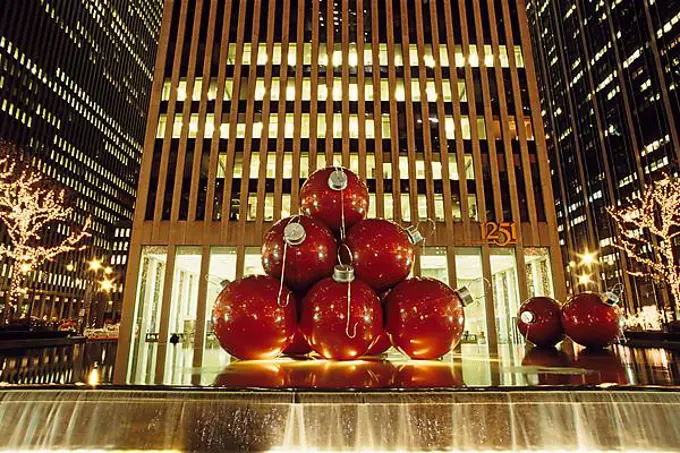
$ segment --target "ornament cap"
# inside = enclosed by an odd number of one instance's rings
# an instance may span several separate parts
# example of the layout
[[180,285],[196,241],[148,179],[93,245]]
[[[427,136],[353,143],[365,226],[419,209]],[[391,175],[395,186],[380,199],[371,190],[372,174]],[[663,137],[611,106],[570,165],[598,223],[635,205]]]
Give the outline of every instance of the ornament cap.
[[328,179],[328,184],[331,189],[338,191],[346,189],[349,183],[347,175],[341,168],[337,168],[331,173]]
[[475,298],[471,293],[467,286],[463,286],[455,290],[455,292],[464,307],[467,307],[475,302]]
[[294,246],[299,245],[305,241],[306,237],[306,231],[302,224],[296,223],[291,222],[286,225],[283,232],[283,238],[285,242],[289,245]]
[[611,291],[606,291],[601,295],[602,301],[605,305],[611,306],[615,306],[619,304],[620,300],[620,298],[618,295]]
[[533,312],[527,310],[520,312],[520,320],[525,324],[532,324],[535,322],[536,318]]
[[227,279],[225,279],[220,281],[220,285],[223,289],[225,288],[232,283],[231,280]]
[[412,225],[407,228],[406,229],[410,242],[415,245],[423,241],[424,240],[424,236],[422,234],[418,229],[416,225]]
[[353,266],[341,264],[334,267],[333,278],[335,282],[343,283],[347,283],[352,282],[355,278],[354,270]]

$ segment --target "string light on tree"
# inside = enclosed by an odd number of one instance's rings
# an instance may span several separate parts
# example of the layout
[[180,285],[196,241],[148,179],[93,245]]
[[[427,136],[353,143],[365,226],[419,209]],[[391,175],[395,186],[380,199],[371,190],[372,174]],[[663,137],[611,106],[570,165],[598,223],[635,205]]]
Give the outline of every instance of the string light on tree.
[[4,223],[11,245],[0,245],[0,258],[6,258],[13,261],[12,279],[10,285],[10,308],[15,306],[21,294],[21,285],[24,278],[46,261],[52,261],[57,255],[85,248],[81,243],[89,235],[90,219],[86,220],[83,228],[76,232],[67,227],[67,233],[51,244],[45,244],[42,235],[48,225],[67,222],[74,210],[65,203],[66,191],[49,187],[48,182],[42,173],[30,168],[19,169],[14,159],[8,153],[9,148],[5,143],[0,143],[4,156],[0,157],[0,220]]
[[633,269],[627,272],[633,276],[650,278],[668,285],[675,302],[675,311],[680,303],[680,266],[675,257],[673,247],[673,240],[680,236],[680,178],[671,176],[666,177],[649,185],[642,195],[631,198],[627,206],[622,208],[607,208],[618,229],[618,243],[613,244],[625,253],[629,259],[640,266],[643,270]]

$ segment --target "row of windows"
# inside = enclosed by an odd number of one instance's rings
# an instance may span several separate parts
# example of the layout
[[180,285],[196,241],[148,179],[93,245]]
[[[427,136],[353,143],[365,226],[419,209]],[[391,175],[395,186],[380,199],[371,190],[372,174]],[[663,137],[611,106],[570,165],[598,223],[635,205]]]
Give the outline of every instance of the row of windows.
[[[360,122],[364,125],[365,139],[376,139],[376,126],[380,128],[382,139],[391,139],[391,115],[383,114],[380,119],[374,119],[370,113],[360,118],[358,114],[347,114],[335,113],[330,116],[332,130],[328,133],[327,126],[328,116],[324,114],[317,115],[316,138],[342,138],[346,120],[348,138],[359,138]],[[309,113],[301,113],[297,125],[294,113],[286,113],[282,124],[278,123],[283,115],[273,114],[268,117],[268,132],[265,136],[273,139],[279,137],[279,128],[283,127],[282,138],[295,138],[296,132],[301,139],[311,138],[311,122]],[[500,140],[502,136],[501,120],[494,119],[488,131],[485,118],[478,118],[476,120],[476,132],[480,140]],[[258,113],[250,126],[250,138],[262,138],[264,126],[262,115]],[[468,116],[461,116],[461,132],[463,140],[471,140],[474,126]],[[194,138],[198,136],[200,114],[191,114],[188,123],[187,137]],[[174,117],[172,125],[171,138],[181,138],[184,126],[184,117],[179,114]],[[456,128],[454,118],[448,115],[444,118],[445,138],[451,140],[456,139],[455,132]],[[203,138],[213,138],[215,123],[214,113],[207,113],[205,120]],[[156,138],[160,139],[165,137],[168,120],[166,114],[161,114],[159,118]],[[508,122],[510,140],[519,140],[517,121],[514,116],[510,116]],[[243,122],[239,121],[236,125],[235,138],[246,138],[248,126],[244,118]],[[526,117],[523,124],[526,140],[534,141],[533,129],[530,118]],[[223,121],[219,128],[219,138],[229,138],[229,122]],[[430,117],[430,123],[439,123],[439,118],[435,116]]]
[[[409,165],[409,158],[405,156],[399,156],[398,161],[399,174],[401,179],[408,179],[409,167],[415,166],[415,177],[422,180],[426,178],[426,164],[421,153],[416,157],[415,164]],[[283,153],[283,157],[281,179],[293,179],[293,157],[291,153]],[[433,153],[431,165],[432,180],[442,180],[442,164],[439,153]],[[375,154],[367,153],[365,157],[366,174],[369,179],[375,179],[378,171],[375,161]],[[248,174],[251,179],[258,179],[260,167],[260,156],[257,152],[251,155]],[[233,178],[242,178],[244,173],[243,168],[243,153],[235,153],[234,162],[231,174]],[[449,179],[458,181],[459,177],[456,154],[452,153],[448,155],[448,163]],[[472,155],[466,153],[464,157],[465,179],[475,181],[475,175]],[[276,176],[277,157],[273,156],[266,159],[265,177],[273,180]],[[308,153],[301,153],[299,158],[300,178],[308,178],[309,160]],[[222,179],[226,176],[227,160],[227,153],[220,153],[217,174],[217,179]],[[384,179],[389,180],[393,178],[393,171],[392,162],[386,160],[383,164],[382,174]],[[350,153],[349,160],[349,169],[359,174],[359,155]],[[326,168],[326,162],[324,153],[318,153],[316,168]],[[331,165],[342,165],[342,156],[336,154]]]
[[[497,64],[505,68],[511,67],[510,62],[511,54],[517,67],[524,67],[524,58],[520,46],[513,46],[510,50],[504,45],[498,46],[496,53],[491,45],[483,45],[483,53],[479,53],[477,45],[471,44],[464,53],[461,45],[455,45],[455,67],[464,67],[468,65],[472,67],[492,67]],[[326,49],[326,43],[319,43],[318,56],[318,66],[341,66],[346,63],[351,67],[357,67],[360,55],[356,43],[349,43],[347,62],[343,61],[342,44],[336,43],[332,51]],[[435,67],[436,62],[434,50],[432,44],[426,44],[421,57],[416,44],[409,44],[408,53],[408,66],[418,66],[421,61],[426,67]],[[242,65],[250,65],[256,57],[256,65],[263,66],[269,63],[270,57],[268,53],[266,43],[259,43],[257,50],[257,56],[253,57],[254,53],[250,41],[243,44],[241,60]],[[380,66],[389,66],[389,55],[387,43],[380,43],[378,51],[378,62]],[[405,66],[405,55],[400,45],[394,45],[393,66],[400,67]],[[271,61],[272,65],[280,65],[282,61],[282,43],[274,43],[272,48]],[[302,65],[312,65],[312,43],[303,43],[302,48]],[[441,67],[450,67],[450,62],[448,49],[446,44],[439,44],[439,58]],[[297,43],[289,43],[288,48],[287,65],[294,66],[297,62]],[[238,44],[233,43],[229,45],[227,60],[228,65],[235,65],[237,61]],[[372,66],[374,56],[371,44],[365,44],[364,49],[363,60],[366,67]]]
[[[255,86],[252,99],[256,101],[262,101],[266,99],[277,101],[283,99],[290,101],[297,100],[312,101],[312,79],[308,77],[302,78],[300,94],[296,97],[296,78],[289,78],[286,83],[285,90],[285,97],[282,96],[281,82],[279,78],[272,78],[270,86],[268,90],[263,77],[255,79]],[[394,89],[391,91],[389,80],[382,79],[378,90],[374,90],[373,80],[369,78],[364,81],[364,100],[368,102],[375,100],[388,100],[387,94],[394,91],[394,99],[398,102],[404,102],[406,97],[404,80],[400,78],[396,80]],[[421,94],[420,80],[416,78],[411,81],[411,101],[419,101],[423,98],[430,102],[436,102],[438,97],[435,80],[430,77],[425,83],[425,96]],[[349,81],[346,96],[350,102],[359,102],[360,87],[355,79]],[[316,100],[321,102],[329,99],[329,91],[324,78],[317,80],[316,95]],[[338,100],[343,99],[343,83],[341,78],[334,78],[331,93],[331,99]],[[453,102],[454,98],[452,94],[451,83],[449,79],[442,79],[442,101],[447,102]],[[183,101],[187,100],[187,79],[181,79],[178,83],[176,101]],[[191,97],[191,101],[200,101],[203,84],[202,78],[198,77],[195,81]],[[217,97],[218,86],[216,78],[211,78],[207,93],[207,101],[214,101]],[[247,77],[242,77],[240,83],[239,101],[250,99]],[[467,88],[465,80],[458,80],[458,102],[467,102]],[[232,100],[234,80],[228,78],[225,82],[223,100],[228,101]],[[170,100],[172,84],[170,78],[165,80],[160,100],[165,101]]]
[[[411,222],[410,198],[408,193],[401,193],[400,198],[400,216],[395,216],[393,197],[392,193],[383,194],[384,201],[384,214],[383,218],[393,220],[400,219],[405,222]],[[434,207],[434,221],[445,222],[444,196],[440,193],[435,193],[433,197]],[[274,221],[274,194],[266,194],[264,198],[264,221]],[[250,193],[248,197],[248,205],[246,220],[251,222],[257,220],[257,194]],[[428,219],[427,204],[427,195],[418,193],[416,208],[420,219]],[[477,221],[477,199],[475,194],[468,194],[469,217],[471,221]],[[289,217],[291,213],[291,194],[282,194],[281,218]],[[459,196],[452,196],[452,219],[458,222],[462,220]],[[375,194],[369,194],[370,199],[368,217],[372,218],[376,217],[376,205]],[[239,200],[233,198],[230,220],[238,220],[238,210]]]

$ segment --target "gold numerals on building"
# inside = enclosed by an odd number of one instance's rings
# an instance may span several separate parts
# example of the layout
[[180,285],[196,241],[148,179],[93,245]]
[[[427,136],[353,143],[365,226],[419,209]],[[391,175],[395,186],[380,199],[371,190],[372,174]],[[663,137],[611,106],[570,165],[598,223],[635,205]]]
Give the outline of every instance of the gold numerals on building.
[[499,223],[495,222],[485,222],[480,224],[482,240],[483,241],[492,245],[500,246],[502,247],[517,244],[517,230],[515,222],[503,222]]

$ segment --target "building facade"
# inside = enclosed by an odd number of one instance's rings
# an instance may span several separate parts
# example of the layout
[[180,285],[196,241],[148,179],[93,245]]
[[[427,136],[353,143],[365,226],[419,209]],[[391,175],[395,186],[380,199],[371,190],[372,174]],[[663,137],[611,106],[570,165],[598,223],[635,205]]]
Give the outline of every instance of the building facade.
[[[430,218],[437,223],[436,232],[419,252],[413,273],[436,276],[454,286],[468,285],[480,301],[467,309],[466,341],[494,350],[500,344],[519,341],[513,320],[521,300],[544,293],[563,299],[565,291],[551,183],[524,1],[479,0],[414,2],[403,0],[180,0],[166,1],[133,227],[115,382],[194,383],[188,370],[203,367],[197,383],[210,383],[225,358],[213,334],[209,315],[222,280],[261,272],[260,241],[273,222],[298,211],[300,186],[313,170],[331,165],[344,165],[366,179],[371,196],[370,216],[392,219],[406,225]],[[180,338],[179,344],[169,344],[169,337]]]
[[[96,318],[100,324],[104,317],[117,318],[119,313],[132,217],[162,12],[162,2],[158,0],[67,1],[23,0],[0,2],[0,138],[22,150],[18,157],[67,190],[74,212],[69,225],[52,225],[42,238],[48,242],[58,237],[69,227],[80,228],[89,216],[92,220],[91,237],[85,250],[61,256],[30,274],[18,314],[50,320]],[[11,263],[3,262],[0,269],[0,306],[6,311]],[[101,293],[97,281],[104,278],[115,283],[112,293]],[[96,271],[90,269],[88,261],[101,262]],[[4,230],[0,225],[0,240],[6,241]]]
[[[536,54],[536,65],[553,174],[560,239],[569,290],[598,287],[602,289],[621,288],[627,308],[634,312],[644,305],[656,305],[664,310],[666,322],[675,318],[669,293],[648,280],[630,277],[626,270],[639,270],[614,247],[616,231],[606,211],[607,207],[624,205],[627,199],[642,192],[646,184],[667,174],[677,176],[680,169],[680,142],[678,124],[680,117],[680,3],[676,0],[582,1],[531,0],[526,7]],[[592,283],[579,284],[579,276],[592,274]],[[591,255],[584,265],[582,258]]]

